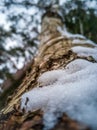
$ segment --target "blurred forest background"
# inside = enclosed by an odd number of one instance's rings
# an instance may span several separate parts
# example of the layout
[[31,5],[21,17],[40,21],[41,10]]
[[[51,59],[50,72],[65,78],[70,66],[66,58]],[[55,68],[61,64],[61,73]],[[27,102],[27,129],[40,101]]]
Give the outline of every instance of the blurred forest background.
[[39,43],[38,39],[38,35],[41,30],[41,18],[44,13],[50,8],[52,4],[59,4],[60,6],[60,14],[63,18],[64,23],[67,27],[70,32],[75,34],[78,33],[83,35],[97,43],[97,0],[0,0],[0,85],[2,88],[2,84],[6,79],[11,78],[9,79],[13,78],[12,75],[22,68],[33,59],[34,56],[37,52],[38,45]]

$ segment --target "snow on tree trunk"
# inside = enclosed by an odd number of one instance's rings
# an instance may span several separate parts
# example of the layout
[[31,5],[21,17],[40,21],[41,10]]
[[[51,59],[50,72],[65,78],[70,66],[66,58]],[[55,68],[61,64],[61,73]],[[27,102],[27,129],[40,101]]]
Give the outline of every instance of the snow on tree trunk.
[[[96,44],[82,36],[77,34],[75,35],[68,33],[66,29],[63,25],[61,18],[55,13],[51,12],[47,12],[44,16],[42,22],[42,26],[41,33],[39,36],[40,42],[39,51],[32,65],[32,69],[28,75],[25,78],[22,83],[18,88],[13,94],[5,107],[1,112],[0,122],[0,130],[4,129],[5,130],[13,130],[11,129],[18,130],[31,130],[29,129],[38,130],[43,130],[41,129],[47,130],[53,128],[53,130],[80,130],[80,129],[84,130],[88,129],[86,125],[92,128],[97,128],[96,122],[95,122],[97,118],[96,114],[97,110],[96,103],[97,96],[96,95],[97,87],[97,83],[96,79],[97,75],[97,48]],[[76,122],[79,121],[80,123]]]

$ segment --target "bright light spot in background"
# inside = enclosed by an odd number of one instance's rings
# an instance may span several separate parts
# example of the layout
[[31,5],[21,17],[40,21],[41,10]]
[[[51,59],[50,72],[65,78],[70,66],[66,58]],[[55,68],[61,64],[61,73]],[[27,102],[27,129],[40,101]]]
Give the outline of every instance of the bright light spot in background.
[[8,41],[5,47],[7,49],[5,50],[10,50],[11,48],[18,47],[18,45],[17,41],[11,41],[11,39],[6,40]]
[[[22,59],[21,55],[19,58],[18,56],[18,64],[15,57],[11,57],[11,59],[17,67],[19,69],[23,67],[25,61],[23,57]],[[15,70],[10,71],[13,73]]]
[[[59,2],[61,6],[64,2],[65,2],[67,1],[65,0],[60,0]],[[67,0],[68,1],[70,0]]]
[[16,37],[14,38],[18,40],[13,40],[9,38],[6,39],[6,44],[5,48],[6,50],[10,50],[11,48],[20,47],[21,47],[22,49],[23,45],[22,41],[19,36],[18,39]]
[[90,8],[96,8],[97,6],[97,1],[87,1],[87,6],[88,4]]
[[10,24],[11,23],[7,22],[6,18],[6,14],[2,13],[0,13],[0,26],[4,26],[4,29],[9,30],[10,26]]
[[[16,67],[17,65],[17,69],[21,69],[23,66],[25,62],[25,61],[24,57],[21,56],[17,57],[17,58],[13,56],[11,56],[11,60],[15,65]],[[10,50],[11,48],[20,47],[22,48],[23,46],[23,44],[21,44],[22,42],[20,44],[20,40],[19,42],[14,40],[12,40],[9,38],[8,37],[7,42],[6,47],[5,45],[6,50]],[[16,71],[15,70],[11,68],[10,72],[12,73]],[[9,67],[10,69],[10,65],[8,65]],[[18,60],[16,59],[18,58]]]

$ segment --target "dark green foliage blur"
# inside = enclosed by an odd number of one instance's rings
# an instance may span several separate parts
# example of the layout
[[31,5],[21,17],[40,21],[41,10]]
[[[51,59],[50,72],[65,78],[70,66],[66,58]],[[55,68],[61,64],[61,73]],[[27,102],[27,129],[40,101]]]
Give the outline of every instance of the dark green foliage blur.
[[[78,33],[84,35],[88,38],[92,40],[97,43],[97,25],[96,27],[97,19],[97,8],[96,10],[97,5],[97,1],[95,0],[71,0],[67,2],[64,7],[65,7],[64,13],[65,15],[65,22],[70,32],[74,33]],[[94,8],[93,7],[91,8],[90,9],[92,2],[95,2],[95,4],[93,4]],[[66,9],[70,10],[68,11],[70,12],[66,13]]]
[[[6,26],[8,23],[8,28],[5,27],[5,25],[0,24],[0,83],[2,83],[6,78],[10,77],[10,74],[14,73],[25,64],[32,59],[32,58],[35,54],[37,50],[37,46],[39,43],[37,37],[40,31],[42,14],[52,6],[52,4],[59,4],[60,8],[60,12],[67,27],[70,32],[74,33],[78,33],[83,35],[97,43],[97,11],[96,6],[97,8],[97,4],[96,0],[65,0],[61,5],[60,2],[62,0],[1,0],[0,3],[0,14],[3,14],[6,16]],[[9,48],[7,47],[9,43],[12,44]],[[22,64],[20,68],[19,64]],[[89,6],[92,4],[94,6]],[[0,20],[1,18],[2,20],[2,15],[1,16]],[[13,44],[18,43],[15,45]]]

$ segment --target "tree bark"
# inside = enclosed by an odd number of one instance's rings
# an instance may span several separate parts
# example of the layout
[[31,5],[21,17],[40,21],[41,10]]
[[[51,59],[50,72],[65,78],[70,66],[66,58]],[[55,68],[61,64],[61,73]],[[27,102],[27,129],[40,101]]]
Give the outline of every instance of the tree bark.
[[[87,60],[91,62],[95,62],[96,61],[92,58],[94,57],[79,56],[71,50],[71,47],[76,46],[86,46],[92,48],[95,46],[87,43],[83,44],[77,43],[79,44],[72,44],[73,40],[76,39],[84,40],[84,38],[72,38],[74,37],[68,38],[65,34],[64,36],[58,31],[58,27],[62,28],[63,24],[61,18],[56,16],[54,13],[52,18],[52,13],[48,12],[50,13],[46,13],[42,21],[42,29],[41,33],[39,37],[40,41],[39,51],[37,55],[34,59],[34,61],[31,67],[32,68],[30,72],[31,73],[28,73],[20,86],[15,91],[11,97],[10,95],[10,100],[8,100],[7,104],[3,110],[1,111],[0,120],[0,130],[42,130],[43,128],[43,120],[42,122],[43,112],[40,110],[36,110],[29,113],[24,114],[23,111],[20,110],[20,99],[22,94],[38,86],[38,84],[37,80],[40,75],[45,72],[48,71],[52,70],[65,68],[68,63],[69,63],[76,59],[83,59]],[[61,117],[56,125],[53,129],[54,130],[78,130],[82,129],[83,130],[87,130],[89,129],[86,125],[78,123],[78,122],[71,119],[64,113],[62,117]]]
[[10,96],[8,98],[8,95],[10,95],[14,92],[17,87],[21,84],[23,79],[24,79],[26,75],[29,71],[31,68],[31,66],[33,62],[33,60],[30,61],[30,62],[25,65],[24,66],[23,68],[18,70],[15,74],[11,75],[11,77],[5,80],[1,87],[3,91],[3,92],[0,93],[0,99],[3,99],[1,100],[0,101],[0,111],[6,104],[6,100],[9,100],[10,98]]

